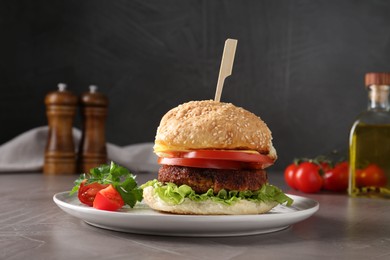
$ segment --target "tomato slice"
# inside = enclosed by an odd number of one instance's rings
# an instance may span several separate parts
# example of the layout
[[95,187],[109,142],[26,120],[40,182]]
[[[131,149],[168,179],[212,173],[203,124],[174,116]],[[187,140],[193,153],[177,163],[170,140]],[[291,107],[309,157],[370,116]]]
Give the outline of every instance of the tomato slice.
[[162,157],[169,157],[190,158],[205,159],[228,160],[245,162],[268,163],[273,163],[273,160],[267,156],[257,153],[243,152],[235,150],[234,151],[224,150],[192,150],[194,151],[182,152],[163,152],[167,155]]
[[97,182],[95,182],[85,185],[86,180],[84,180],[80,185],[78,193],[78,197],[80,201],[81,202],[89,206],[93,206],[93,204],[96,194],[101,190],[107,187],[109,185],[107,184],[101,184]]
[[115,211],[123,207],[124,206],[124,202],[121,196],[117,190],[111,185],[109,185],[109,186],[101,190],[97,193],[93,203],[93,207],[97,209],[111,211]]
[[158,164],[172,165],[199,168],[225,169],[230,169],[234,170],[241,169],[263,169],[264,164],[259,163],[243,162],[230,160],[211,159],[189,158],[172,158],[158,157]]

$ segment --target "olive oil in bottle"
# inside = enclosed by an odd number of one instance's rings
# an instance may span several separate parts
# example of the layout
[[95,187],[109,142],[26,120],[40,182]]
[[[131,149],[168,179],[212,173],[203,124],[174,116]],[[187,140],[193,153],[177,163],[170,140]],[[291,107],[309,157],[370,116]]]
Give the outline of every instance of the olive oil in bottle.
[[358,118],[353,125],[350,134],[350,165],[349,194],[353,196],[374,197],[390,199],[390,107],[389,103],[390,83],[390,73],[367,73],[365,79],[369,98],[369,102],[367,110],[360,114]]

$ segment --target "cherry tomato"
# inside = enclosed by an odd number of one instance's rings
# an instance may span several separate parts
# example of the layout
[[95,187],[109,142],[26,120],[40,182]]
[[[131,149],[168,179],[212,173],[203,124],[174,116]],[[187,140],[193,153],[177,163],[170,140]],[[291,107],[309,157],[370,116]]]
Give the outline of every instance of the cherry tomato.
[[298,167],[298,165],[294,163],[288,165],[285,170],[284,173],[284,178],[286,182],[291,188],[296,189],[297,189],[296,185],[295,184],[295,177],[296,171]]
[[325,171],[325,173],[323,177],[324,181],[323,182],[323,188],[327,190],[334,191],[346,191],[348,187],[349,175],[349,169],[348,162],[343,162],[338,164],[333,168],[329,168],[329,169]]
[[181,166],[191,167],[198,168],[202,168],[225,169],[230,169],[234,170],[241,169],[262,169],[263,165],[260,163],[254,163],[234,161],[224,160],[209,159],[187,158],[168,158],[158,157],[158,163],[161,164]]
[[332,169],[331,165],[327,162],[320,162],[320,166],[322,171],[325,172],[326,172]]
[[95,182],[85,185],[86,180],[84,180],[80,185],[78,193],[78,197],[81,202],[89,206],[93,206],[93,204],[96,194],[101,190],[107,187],[109,185],[107,184],[102,184]]
[[93,203],[93,207],[97,209],[111,211],[115,211],[123,207],[124,206],[124,202],[121,196],[117,190],[110,184],[109,186],[101,190],[97,193]]
[[375,187],[382,187],[386,186],[387,182],[387,179],[385,174],[383,170],[378,165],[374,164],[371,164],[362,170],[357,170],[356,173],[356,185],[359,187],[367,186],[370,187],[370,186]]
[[295,179],[294,183],[295,183],[297,189],[303,192],[308,193],[313,193],[317,192],[321,189],[323,181],[322,177],[320,176],[319,171],[320,167],[317,164],[309,162],[302,162],[298,167],[295,174]]

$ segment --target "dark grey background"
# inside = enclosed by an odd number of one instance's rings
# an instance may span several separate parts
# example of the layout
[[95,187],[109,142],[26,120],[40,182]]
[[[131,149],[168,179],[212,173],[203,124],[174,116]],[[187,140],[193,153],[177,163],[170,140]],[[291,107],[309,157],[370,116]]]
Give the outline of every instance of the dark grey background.
[[[169,109],[189,100],[213,99],[224,42],[227,37],[239,39],[232,76],[226,81],[221,101],[231,102],[255,113],[265,120],[273,132],[274,142],[279,154],[279,160],[274,169],[283,169],[294,157],[324,154],[336,149],[347,150],[350,127],[358,113],[366,108],[366,95],[364,87],[364,74],[369,71],[390,71],[390,1],[207,1],[140,0],[136,1],[0,1],[0,123],[0,144],[31,128],[46,124],[44,97],[50,90],[55,90],[58,82],[65,82],[74,93],[79,94],[95,83],[109,98],[110,104],[107,125],[107,140],[118,145],[125,145],[141,142],[152,142],[161,116]],[[79,116],[74,126],[80,127]]]

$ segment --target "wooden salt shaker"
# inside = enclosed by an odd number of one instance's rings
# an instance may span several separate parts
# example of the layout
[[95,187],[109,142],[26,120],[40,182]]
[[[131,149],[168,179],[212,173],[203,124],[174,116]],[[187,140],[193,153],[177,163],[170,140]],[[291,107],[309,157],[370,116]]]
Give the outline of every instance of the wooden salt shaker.
[[58,91],[51,92],[45,96],[45,100],[49,131],[48,132],[48,137],[45,152],[43,172],[47,175],[55,175],[72,174],[76,173],[76,155],[72,129],[78,101],[76,96],[66,89],[66,84],[60,83],[58,86]]
[[83,120],[83,128],[82,137],[79,148],[79,160],[78,165],[80,172],[85,173],[89,172],[91,168],[107,163],[107,155],[105,133],[105,123],[107,115],[108,100],[106,96],[101,93],[97,92],[97,86],[90,86],[89,92],[83,93],[80,101]]

